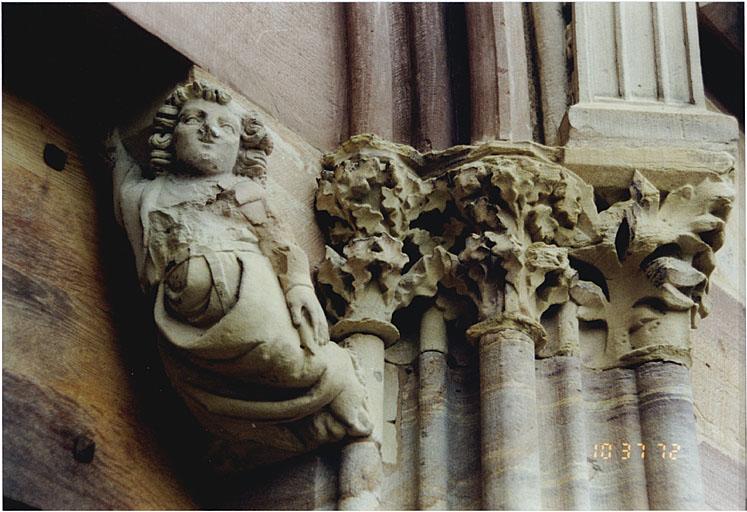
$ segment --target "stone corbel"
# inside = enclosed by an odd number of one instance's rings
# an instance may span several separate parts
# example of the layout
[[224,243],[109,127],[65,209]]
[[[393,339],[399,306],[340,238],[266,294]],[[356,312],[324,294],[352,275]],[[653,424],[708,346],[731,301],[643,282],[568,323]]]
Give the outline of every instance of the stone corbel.
[[114,188],[114,212],[131,242],[140,283],[153,310],[159,348],[167,375],[184,402],[211,437],[210,460],[214,469],[232,471],[283,460],[348,437],[365,438],[373,431],[365,399],[366,390],[349,352],[329,340],[327,321],[314,289],[307,256],[283,220],[282,203],[270,192],[268,170],[278,169],[278,160],[267,157],[279,153],[279,167],[298,160],[296,150],[277,135],[284,131],[268,117],[250,108],[221,85],[196,78],[176,87],[159,106],[149,131],[150,160],[130,153],[118,130],[106,141]]

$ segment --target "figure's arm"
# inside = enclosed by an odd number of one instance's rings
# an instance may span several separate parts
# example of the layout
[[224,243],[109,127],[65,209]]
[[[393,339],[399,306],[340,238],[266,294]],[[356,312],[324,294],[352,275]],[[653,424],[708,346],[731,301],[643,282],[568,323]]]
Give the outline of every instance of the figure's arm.
[[143,268],[145,263],[143,229],[140,213],[143,192],[150,181],[143,178],[141,168],[124,147],[119,132],[115,129],[106,142],[107,160],[112,173],[114,214],[117,221],[124,229],[132,246],[139,275],[142,279]]
[[[266,203],[263,190],[242,190],[237,192],[237,199],[244,214],[253,225],[259,240],[261,250],[270,260],[277,275],[285,296],[293,322],[299,330],[304,345],[314,352],[314,340],[319,345],[324,345],[330,340],[326,318],[314,290],[307,258],[302,248],[293,241],[286,226],[272,211]],[[309,326],[313,332],[313,339],[304,334]]]
[[137,188],[138,184],[143,181],[141,169],[128,152],[123,144],[118,130],[116,128],[106,141],[107,159],[112,172],[114,211],[115,217],[118,223],[124,226],[123,221],[123,209],[127,209],[130,205],[128,203],[132,196],[131,192],[133,188]]

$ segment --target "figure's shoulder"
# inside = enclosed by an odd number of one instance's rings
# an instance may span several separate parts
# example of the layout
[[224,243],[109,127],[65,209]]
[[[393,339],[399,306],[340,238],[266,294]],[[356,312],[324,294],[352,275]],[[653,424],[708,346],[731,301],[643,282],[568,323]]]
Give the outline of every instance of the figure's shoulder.
[[239,206],[259,200],[265,197],[266,193],[265,188],[253,180],[244,178],[246,179],[239,180],[233,185],[232,190],[234,191],[236,200]]

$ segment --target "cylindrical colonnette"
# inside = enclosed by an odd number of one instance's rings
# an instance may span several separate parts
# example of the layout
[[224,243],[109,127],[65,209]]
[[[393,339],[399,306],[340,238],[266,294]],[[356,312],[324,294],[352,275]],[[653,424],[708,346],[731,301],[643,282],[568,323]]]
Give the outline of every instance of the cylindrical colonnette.
[[699,457],[689,369],[673,362],[647,362],[635,369],[639,401],[639,409],[642,439],[646,446],[645,465],[649,507],[655,510],[689,510],[705,508],[704,496]]
[[447,406],[447,365],[446,358],[447,346],[446,327],[443,315],[435,306],[425,312],[421,321],[419,367],[419,431],[418,460],[419,464],[418,477],[418,508],[422,510],[444,510],[449,508],[447,499],[448,481],[448,429]]
[[508,328],[484,334],[479,338],[482,465],[482,504],[484,509],[523,510],[535,510],[541,507],[541,488],[539,480],[539,455],[535,379],[535,343],[527,333],[515,329]]
[[584,405],[582,390],[581,363],[577,356],[557,356],[537,361],[537,385],[538,419],[542,429],[542,435],[539,441],[542,457],[541,475],[542,479],[542,504],[545,509],[578,510],[587,510],[591,508],[590,502],[589,475],[587,456],[587,442]]
[[342,344],[353,353],[362,376],[367,393],[369,413],[374,426],[372,436],[347,444],[342,451],[340,464],[338,509],[343,510],[375,510],[379,508],[381,500],[381,486],[383,478],[383,469],[379,446],[382,438],[383,424],[384,366],[384,343],[379,337],[368,334],[352,334]]

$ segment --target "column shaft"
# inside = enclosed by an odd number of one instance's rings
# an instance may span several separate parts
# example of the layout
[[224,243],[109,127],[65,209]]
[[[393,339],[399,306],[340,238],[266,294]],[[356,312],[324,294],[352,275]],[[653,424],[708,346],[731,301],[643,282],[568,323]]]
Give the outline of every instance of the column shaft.
[[648,362],[637,367],[636,371],[642,439],[646,446],[647,453],[645,464],[649,504],[651,509],[688,510],[705,508],[689,369],[675,363],[665,362]]
[[338,505],[339,510],[377,510],[381,502],[381,488],[383,477],[383,469],[379,447],[382,437],[383,425],[384,343],[378,336],[363,334],[355,334],[348,337],[342,344],[354,354],[363,378],[368,397],[368,405],[374,427],[372,435],[359,441],[351,442],[344,447],[341,455],[339,485],[340,494]]
[[353,3],[345,5],[347,31],[350,98],[350,134],[373,132],[382,137],[389,139],[393,137],[393,126],[392,67],[390,47],[390,5],[382,3]]
[[540,508],[539,459],[535,379],[534,341],[525,333],[510,328],[497,332],[483,335],[479,343],[482,461],[483,507],[487,509],[512,509],[535,510]]
[[447,347],[446,328],[442,313],[433,306],[425,313],[421,322],[420,342],[421,352],[419,356],[419,417],[418,460],[419,464],[418,479],[418,508],[422,510],[444,510],[449,508],[447,498],[449,458],[448,445],[447,388],[447,372],[446,353]]
[[577,356],[556,356],[537,362],[537,392],[538,416],[543,434],[539,440],[542,456],[541,474],[542,478],[542,504],[545,509],[579,510],[590,510],[589,472],[587,459],[588,449],[582,389],[581,362]]

